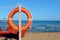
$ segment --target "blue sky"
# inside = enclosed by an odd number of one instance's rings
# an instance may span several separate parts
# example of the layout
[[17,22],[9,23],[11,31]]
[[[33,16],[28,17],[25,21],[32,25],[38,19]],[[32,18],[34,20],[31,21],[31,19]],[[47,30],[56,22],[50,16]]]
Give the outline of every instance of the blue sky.
[[[11,11],[12,10],[16,7],[17,7],[16,4],[20,3],[23,7],[27,8],[31,13],[33,18],[33,20],[60,20],[60,0],[6,0],[8,1],[4,0],[3,1],[1,0],[0,3],[0,20],[4,18],[6,18],[7,20],[8,15]],[[25,20],[27,19],[25,14],[22,14],[22,19]],[[1,8],[5,6],[10,6],[11,5],[15,5],[8,8]],[[14,17],[15,20],[17,20],[17,13]]]

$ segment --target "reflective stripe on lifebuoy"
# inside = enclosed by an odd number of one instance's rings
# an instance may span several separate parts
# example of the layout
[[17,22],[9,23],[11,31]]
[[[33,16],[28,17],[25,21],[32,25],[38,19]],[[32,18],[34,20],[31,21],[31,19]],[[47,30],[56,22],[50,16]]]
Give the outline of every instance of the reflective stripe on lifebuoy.
[[[19,12],[19,8],[15,8],[15,9],[11,11],[8,17],[8,23],[11,27],[12,28],[16,31],[18,32],[18,26],[14,24],[13,20],[12,19],[15,13],[18,12]],[[32,22],[32,16],[28,10],[24,8],[21,8],[21,11],[25,13],[27,16],[28,20],[26,24],[22,27],[22,31],[27,30],[30,26]]]

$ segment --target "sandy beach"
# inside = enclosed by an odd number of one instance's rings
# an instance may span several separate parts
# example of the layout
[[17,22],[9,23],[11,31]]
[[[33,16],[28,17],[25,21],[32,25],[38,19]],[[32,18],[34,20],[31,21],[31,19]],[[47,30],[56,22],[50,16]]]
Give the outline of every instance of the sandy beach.
[[[30,32],[26,34],[22,39],[23,40],[60,40],[60,32],[36,32],[34,33]],[[0,38],[0,40],[5,40],[5,37],[1,37],[3,38]],[[17,40],[15,39],[11,38],[13,39],[11,40]],[[8,40],[10,40],[9,37]]]
[[24,38],[21,39],[23,40],[60,40],[60,32],[34,32],[36,33],[29,32],[31,33],[27,33]]

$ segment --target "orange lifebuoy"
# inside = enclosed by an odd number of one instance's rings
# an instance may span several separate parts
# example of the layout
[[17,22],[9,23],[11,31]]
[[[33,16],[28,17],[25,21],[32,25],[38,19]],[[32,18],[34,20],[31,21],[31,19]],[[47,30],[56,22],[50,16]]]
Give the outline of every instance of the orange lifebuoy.
[[[32,16],[29,11],[25,8],[21,8],[21,11],[25,13],[26,14],[28,19],[27,23],[23,26],[22,26],[21,30],[23,31],[27,30],[30,26],[32,22]],[[18,32],[18,26],[14,24],[13,20],[12,19],[15,13],[19,11],[19,8],[14,8],[16,9],[13,9],[10,13],[8,17],[8,23],[11,27],[12,28],[16,31]]]

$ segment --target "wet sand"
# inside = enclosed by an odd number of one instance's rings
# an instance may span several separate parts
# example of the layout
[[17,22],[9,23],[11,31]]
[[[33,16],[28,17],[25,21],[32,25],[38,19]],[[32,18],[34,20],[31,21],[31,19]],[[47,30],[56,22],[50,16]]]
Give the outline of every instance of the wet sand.
[[[24,36],[25,37],[21,39],[23,40],[60,40],[60,32],[36,32],[34,33],[30,32],[28,33]],[[0,40],[5,40],[5,37],[1,37],[3,38],[0,38]],[[11,40],[17,40],[15,39],[11,38],[13,39]],[[9,37],[8,40],[10,40]]]

